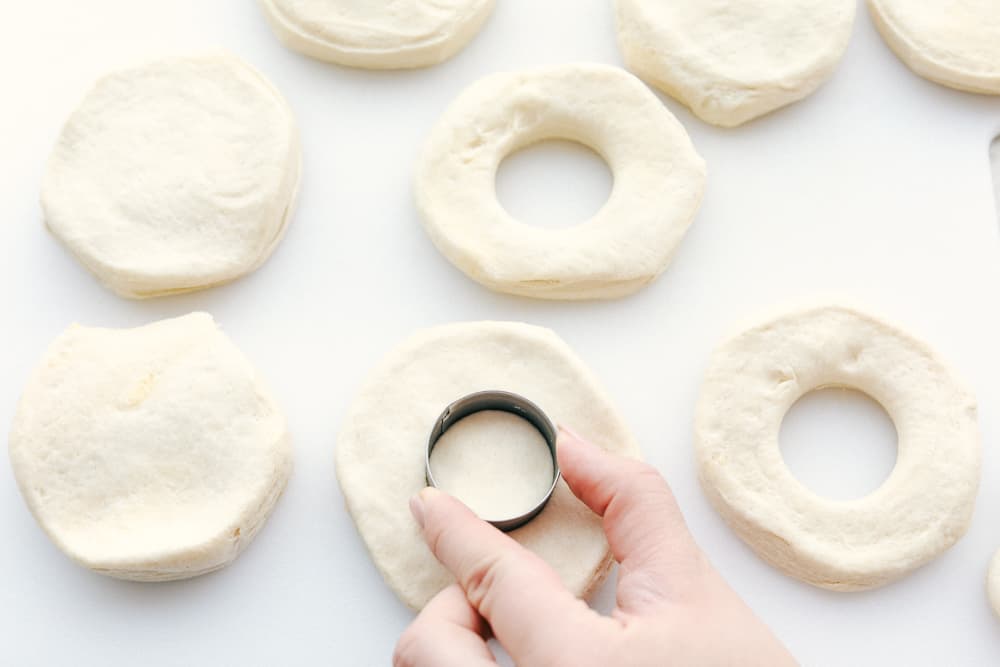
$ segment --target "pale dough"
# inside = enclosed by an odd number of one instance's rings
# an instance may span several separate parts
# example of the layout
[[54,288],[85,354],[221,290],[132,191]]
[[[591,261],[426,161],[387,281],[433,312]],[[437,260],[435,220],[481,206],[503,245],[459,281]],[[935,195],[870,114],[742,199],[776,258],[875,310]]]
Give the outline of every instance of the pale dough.
[[987,577],[987,592],[990,604],[995,614],[1000,617],[1000,550],[994,556],[991,562]]
[[[471,278],[496,291],[548,299],[581,299],[621,297],[641,289],[664,271],[699,209],[705,184],[705,165],[682,126],[647,87],[622,69],[605,65],[577,63],[488,76],[467,88],[449,108],[430,135],[417,166],[415,184],[417,206],[429,236],[443,254]],[[567,139],[589,146],[606,160],[615,177],[609,202],[590,220],[569,229],[545,229],[522,224],[507,213],[496,198],[496,171],[506,155],[544,139]]]
[[[764,560],[791,576],[823,588],[845,591],[873,588],[894,581],[941,554],[963,536],[971,519],[980,477],[980,441],[975,397],[927,345],[877,318],[844,306],[821,306],[788,312],[747,329],[718,347],[712,358],[697,406],[695,429],[696,453],[703,489],[725,520]],[[864,392],[882,405],[894,422],[899,436],[897,465],[881,487],[864,498],[843,502],[821,498],[802,485],[785,466],[779,447],[779,430],[785,413],[803,394],[826,386],[841,386]]]
[[218,52],[159,60],[119,70],[99,79],[67,121],[48,162],[42,188],[42,204],[49,229],[105,284],[123,297],[144,298],[194,290],[229,282],[258,268],[275,249],[289,221],[299,181],[300,146],[292,112],[278,92],[256,71],[232,55]]
[[[374,562],[389,587],[410,607],[420,608],[453,580],[427,548],[408,509],[409,498],[425,487],[425,455],[428,436],[441,411],[453,401],[480,390],[507,390],[533,400],[553,421],[565,423],[610,451],[638,458],[638,447],[611,401],[592,374],[565,343],[549,330],[518,323],[483,322],[448,325],[420,331],[389,353],[365,383],[347,415],[338,439],[336,452],[337,474],[349,511]],[[599,518],[578,500],[562,481],[539,517],[509,534],[551,564],[571,592],[583,597],[602,582],[612,561]]]
[[856,10],[856,0],[622,0],[616,0],[618,36],[627,67],[655,86],[687,105],[696,115],[707,122],[724,127],[734,127],[809,96],[832,74],[848,46]]
[[887,43],[902,61],[920,76],[943,85],[966,91],[995,95],[1000,94],[1000,4],[995,0],[868,0],[869,9],[880,32]]
[[399,69],[424,67],[439,63],[451,57],[467,45],[479,31],[494,10],[495,0],[259,0],[278,37],[288,47],[313,58],[349,66],[374,69]]
[[486,520],[503,520],[523,515],[535,507],[552,485],[554,470],[551,453],[544,437],[532,423],[516,415],[502,411],[484,411],[469,415],[452,425],[438,440],[431,454],[430,463],[437,487],[461,500],[480,517]]
[[247,546],[266,519],[286,483],[291,467],[290,442],[284,417],[250,363],[207,315],[198,313],[125,331],[73,326],[55,340],[30,379],[18,405],[9,440],[10,458],[19,487],[31,512],[54,543],[73,560],[99,573],[130,580],[161,581],[192,577],[226,566]]

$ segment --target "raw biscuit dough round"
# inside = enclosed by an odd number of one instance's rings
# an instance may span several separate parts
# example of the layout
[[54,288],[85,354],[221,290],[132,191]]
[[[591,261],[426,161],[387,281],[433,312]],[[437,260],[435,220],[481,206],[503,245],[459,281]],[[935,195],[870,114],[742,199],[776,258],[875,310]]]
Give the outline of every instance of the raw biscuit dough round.
[[[639,290],[665,270],[699,208],[705,184],[705,165],[682,126],[647,87],[625,70],[605,65],[578,63],[491,75],[468,87],[450,107],[430,135],[416,169],[415,198],[427,232],[440,251],[471,278],[496,291],[547,299],[584,299],[621,297]],[[614,186],[607,204],[588,221],[568,229],[543,229],[521,223],[507,213],[497,199],[495,185],[498,166],[507,155],[544,139],[567,139],[589,146],[606,160],[614,175]]]
[[991,562],[987,577],[987,591],[990,604],[995,614],[1000,617],[1000,550],[994,556]]
[[[750,328],[724,343],[713,355],[697,407],[695,441],[701,482],[710,500],[730,526],[764,560],[789,575],[823,588],[844,591],[868,589],[894,581],[946,551],[967,531],[980,478],[980,441],[975,398],[927,345],[879,319],[845,306],[822,306],[787,313]],[[828,386],[842,386],[861,391],[880,403],[895,423],[899,438],[897,464],[881,488],[862,498],[844,503],[819,497],[801,484],[784,464],[779,447],[779,431],[784,414],[805,393]]]
[[978,93],[1000,95],[1000,5],[994,0],[868,0],[868,6],[878,29],[889,46],[904,63],[920,76],[951,88]]
[[[336,453],[337,474],[349,511],[374,562],[389,587],[409,606],[419,609],[453,580],[429,551],[407,506],[410,497],[426,486],[424,476],[425,450],[432,426],[444,407],[461,397],[480,390],[505,390],[523,395],[539,405],[553,420],[570,424],[605,448],[623,455],[639,457],[639,450],[623,421],[593,375],[564,342],[550,330],[519,323],[481,322],[447,325],[420,331],[389,353],[365,383],[346,418],[338,439]],[[561,480],[549,504],[536,519],[509,534],[551,564],[568,588],[578,596],[586,595],[603,581],[612,561],[599,518],[583,505]]]
[[423,0],[260,0],[264,12],[280,40],[288,47],[312,58],[348,66],[373,69],[401,69],[431,66],[450,58],[467,45],[480,30],[494,9],[495,0],[437,0],[430,2]]
[[72,326],[55,340],[30,379],[17,408],[10,435],[9,452],[16,480],[29,509],[54,543],[73,560],[101,574],[137,581],[162,581],[188,578],[227,566],[248,545],[266,519],[285,486],[291,467],[291,449],[284,416],[248,361],[206,314],[197,313],[132,329],[118,330]]
[[658,0],[616,0],[618,38],[628,69],[689,107],[701,119],[717,126],[734,127],[802,99],[813,93],[834,71],[849,43],[856,11],[856,0],[677,0],[669,2]]
[[228,282],[255,270],[269,257],[281,238],[290,219],[299,182],[300,146],[292,112],[279,93],[255,70],[232,55],[216,52],[160,60],[118,70],[100,79],[68,119],[46,166],[41,199],[47,225],[87,268],[116,293],[131,298],[143,298],[196,290]]

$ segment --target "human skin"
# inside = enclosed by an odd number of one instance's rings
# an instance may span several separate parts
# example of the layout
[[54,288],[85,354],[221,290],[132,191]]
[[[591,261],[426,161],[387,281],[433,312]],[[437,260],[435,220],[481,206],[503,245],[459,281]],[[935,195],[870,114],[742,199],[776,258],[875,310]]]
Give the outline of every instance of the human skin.
[[619,569],[616,607],[610,616],[601,616],[565,589],[554,571],[543,560],[474,515],[461,502],[431,487],[411,499],[411,510],[434,554],[455,576],[456,582],[433,598],[399,639],[393,658],[394,667],[481,667],[497,664],[485,641],[493,635],[520,667],[579,667],[693,665],[705,666],[758,665],[776,667],[798,663],[721,577],[690,535],[676,501],[663,477],[648,464],[609,454],[561,426],[557,454],[564,479],[577,497],[603,518],[604,529]]

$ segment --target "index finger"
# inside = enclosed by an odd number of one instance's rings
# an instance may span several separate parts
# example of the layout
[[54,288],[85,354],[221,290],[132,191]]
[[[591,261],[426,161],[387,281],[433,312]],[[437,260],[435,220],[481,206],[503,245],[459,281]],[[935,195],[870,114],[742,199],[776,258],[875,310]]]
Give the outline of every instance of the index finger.
[[411,500],[411,508],[434,555],[456,578],[470,602],[490,624],[494,634],[518,664],[555,663],[566,650],[566,628],[573,629],[574,636],[588,636],[580,629],[588,623],[595,626],[610,620],[601,618],[566,589],[556,573],[546,562],[505,534],[480,519],[459,501],[434,488],[423,490]]
[[627,612],[644,612],[658,607],[665,601],[687,598],[699,586],[710,566],[691,536],[676,501],[665,480],[654,468],[642,462],[613,455],[579,437],[565,427],[560,427],[558,455],[563,477],[575,495],[604,520],[604,529],[616,560],[620,563],[618,600],[620,608]]

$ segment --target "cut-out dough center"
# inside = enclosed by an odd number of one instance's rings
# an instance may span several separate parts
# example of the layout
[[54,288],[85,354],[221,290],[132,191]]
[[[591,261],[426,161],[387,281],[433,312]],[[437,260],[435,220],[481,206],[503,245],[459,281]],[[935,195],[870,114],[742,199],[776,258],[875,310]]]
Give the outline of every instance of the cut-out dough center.
[[458,498],[484,520],[502,520],[522,515],[537,505],[552,484],[554,470],[550,451],[544,437],[529,421],[505,411],[484,411],[469,415],[452,425],[438,440],[431,454],[430,464],[438,488]]

